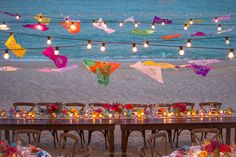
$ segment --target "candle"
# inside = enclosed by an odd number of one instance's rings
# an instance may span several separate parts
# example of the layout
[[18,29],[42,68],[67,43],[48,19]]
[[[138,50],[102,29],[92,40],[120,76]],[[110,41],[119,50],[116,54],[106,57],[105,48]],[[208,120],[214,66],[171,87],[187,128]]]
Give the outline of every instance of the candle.
[[134,112],[135,116],[137,116],[137,112]]
[[204,117],[204,112],[200,112],[200,116],[203,117]]
[[141,112],[141,116],[144,116],[144,112]]
[[87,109],[84,115],[85,118],[88,118],[88,111]]
[[191,112],[188,111],[187,114],[188,117],[191,116]]
[[208,112],[208,115],[211,116],[212,116],[212,112]]
[[22,115],[23,118],[26,118],[26,114],[24,112]]
[[92,114],[92,117],[93,119],[97,117],[96,116],[95,114]]
[[70,112],[69,117],[73,117],[73,113],[71,113]]
[[112,118],[112,114],[107,115],[110,117],[108,118]]
[[220,110],[220,115],[223,115],[224,113],[224,111],[222,110]]
[[171,117],[173,115],[170,113],[168,113],[168,117]]
[[127,113],[125,112],[124,112],[124,116],[125,118]]
[[104,116],[100,113],[99,116],[100,119]]
[[19,118],[20,116],[19,112],[18,114],[17,112],[15,115],[16,118]]

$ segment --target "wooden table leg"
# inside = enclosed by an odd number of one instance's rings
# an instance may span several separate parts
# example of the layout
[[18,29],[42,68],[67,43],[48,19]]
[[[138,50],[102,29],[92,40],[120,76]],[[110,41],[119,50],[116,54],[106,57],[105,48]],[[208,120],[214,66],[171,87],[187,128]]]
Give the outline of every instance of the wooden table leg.
[[8,143],[12,142],[10,140],[10,135],[9,130],[5,130],[5,140],[9,141],[8,142]]
[[121,140],[122,148],[122,157],[126,157],[127,145],[127,131],[126,130],[122,130]]
[[114,131],[115,130],[111,129],[109,131],[109,145],[110,157],[114,157]]
[[231,128],[226,128],[226,144],[230,145],[228,144],[230,144],[231,136]]

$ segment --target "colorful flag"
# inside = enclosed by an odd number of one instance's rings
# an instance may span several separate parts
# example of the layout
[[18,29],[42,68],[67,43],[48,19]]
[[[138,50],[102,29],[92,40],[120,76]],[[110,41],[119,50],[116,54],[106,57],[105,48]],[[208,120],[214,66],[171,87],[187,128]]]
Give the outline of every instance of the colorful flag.
[[58,24],[62,26],[71,34],[75,34],[80,32],[80,21],[68,21],[66,22],[62,22]]
[[47,17],[40,13],[36,15],[35,14],[34,19],[35,19],[39,21],[39,22],[44,24],[45,25],[49,25],[49,24],[51,20],[51,18],[47,18]]
[[144,30],[137,28],[134,29],[130,31],[132,32],[129,33],[142,36],[145,36],[153,34],[155,31],[153,30],[149,30],[151,29]]
[[101,17],[94,25],[94,27],[98,28],[99,29],[103,30],[108,34],[114,33],[116,31],[114,29],[108,28],[106,23],[104,22],[103,21]]
[[49,29],[46,25],[39,23],[37,24],[27,24],[22,26],[24,27],[34,29],[42,31],[47,31]]
[[161,36],[160,37],[166,40],[169,40],[174,38],[178,38],[182,36],[181,34],[171,34],[173,35]]
[[176,65],[168,63],[161,63],[150,61],[145,61],[143,64],[147,66],[157,66],[163,69],[167,69],[171,68],[175,69],[176,67]]

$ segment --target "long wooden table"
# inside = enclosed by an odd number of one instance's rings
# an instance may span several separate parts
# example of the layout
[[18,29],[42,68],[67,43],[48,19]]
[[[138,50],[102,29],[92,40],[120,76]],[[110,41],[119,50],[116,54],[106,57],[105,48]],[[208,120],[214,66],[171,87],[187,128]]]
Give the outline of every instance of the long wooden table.
[[114,137],[115,123],[113,120],[105,119],[99,119],[95,120],[89,119],[54,119],[56,120],[48,119],[36,119],[32,120],[26,119],[0,119],[0,130],[5,130],[5,139],[9,141],[10,143],[10,138],[9,131],[12,130],[23,129],[27,129],[46,130],[108,130],[109,138],[109,149],[110,157],[114,157]]
[[[231,130],[232,128],[236,129],[236,117],[226,117],[222,118],[218,117],[218,118],[213,117],[209,118],[204,118],[202,119],[198,117],[194,118],[171,118],[151,119],[138,119],[140,120],[135,119],[131,119],[121,120],[121,128],[122,136],[121,140],[122,150],[122,157],[126,157],[127,145],[127,131],[130,130],[161,130],[182,129],[187,129],[206,128],[217,128],[221,129],[222,128],[226,128],[226,144],[230,144],[231,136]],[[236,130],[235,132],[234,143],[236,143]]]

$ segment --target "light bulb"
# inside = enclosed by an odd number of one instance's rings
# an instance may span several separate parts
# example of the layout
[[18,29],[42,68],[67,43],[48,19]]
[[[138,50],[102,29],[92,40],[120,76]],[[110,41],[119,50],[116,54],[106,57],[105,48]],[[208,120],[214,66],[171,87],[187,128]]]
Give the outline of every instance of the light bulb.
[[100,51],[104,52],[106,50],[105,43],[102,43],[101,48],[100,46]]
[[94,27],[96,24],[95,20],[94,19],[92,24],[93,24]]
[[59,47],[56,47],[54,53],[55,55],[59,55]]
[[42,16],[39,17],[39,22],[42,22]]
[[194,23],[192,18],[191,20],[190,18],[189,23],[191,25]]
[[6,23],[4,21],[1,25],[2,28],[7,28],[8,27]]
[[215,17],[214,22],[217,23],[219,22],[218,17]]
[[132,52],[136,53],[137,52],[137,48],[135,42],[132,46]]
[[188,38],[186,46],[189,47],[193,46],[192,45],[190,38],[189,40]]
[[151,27],[154,31],[155,28],[155,25],[153,23]]
[[39,24],[37,24],[36,29],[41,30],[42,30],[42,26]]
[[135,27],[137,28],[138,26],[138,22],[136,20],[134,26]]
[[220,24],[219,23],[218,28],[217,30],[220,31],[222,30],[222,28]]
[[65,18],[66,23],[70,22],[69,21],[69,18]]
[[5,60],[8,60],[10,56],[8,52],[8,50],[5,50],[3,57]]
[[92,47],[92,45],[91,40],[89,40],[87,45],[87,49],[91,49]]
[[163,21],[162,20],[161,25],[165,25],[165,22]]
[[227,45],[231,43],[230,42],[229,37],[225,37],[225,42]]
[[232,49],[231,48],[228,54],[228,58],[231,59],[235,58],[234,57],[234,52],[233,54],[234,50]]
[[18,13],[16,16],[17,21],[18,20],[20,19],[20,15]]
[[70,27],[72,31],[73,30],[76,30],[76,26],[75,26],[74,22],[72,22]]
[[51,42],[51,37],[49,35],[47,38],[47,44],[50,45],[51,45],[52,41]]
[[188,28],[187,24],[184,24],[184,30],[188,30]]
[[144,44],[144,48],[148,48],[149,46],[149,41],[145,41]]
[[185,54],[183,47],[181,46],[179,49],[179,55],[181,55],[181,56]]
[[121,22],[120,22],[119,26],[122,27],[123,27],[124,23],[123,21]]

